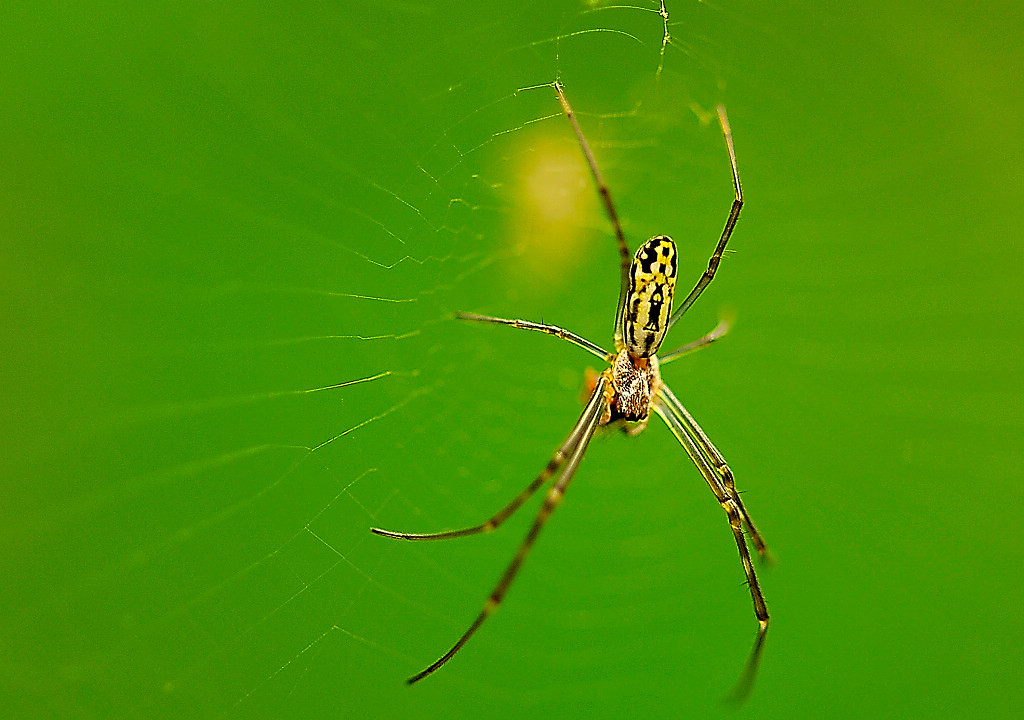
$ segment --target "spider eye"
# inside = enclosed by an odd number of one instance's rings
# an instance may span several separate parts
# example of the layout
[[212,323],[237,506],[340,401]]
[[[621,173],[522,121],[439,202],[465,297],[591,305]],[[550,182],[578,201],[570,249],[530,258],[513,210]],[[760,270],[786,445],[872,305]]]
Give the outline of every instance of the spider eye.
[[638,248],[630,269],[629,287],[626,299],[623,331],[626,347],[633,356],[643,358],[649,357],[655,354],[663,341],[670,315],[677,268],[676,248],[673,241],[668,236],[656,236]]

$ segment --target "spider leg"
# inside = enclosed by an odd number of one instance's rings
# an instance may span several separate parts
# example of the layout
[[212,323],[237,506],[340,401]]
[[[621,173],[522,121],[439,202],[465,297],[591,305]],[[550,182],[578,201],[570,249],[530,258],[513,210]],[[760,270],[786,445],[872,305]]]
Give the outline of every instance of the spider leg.
[[661,416],[703,476],[728,517],[730,527],[737,545],[751,595],[758,624],[758,631],[743,673],[733,693],[735,699],[741,701],[749,694],[756,676],[769,624],[769,616],[763,595],[753,566],[743,530],[743,515],[736,495],[727,488],[700,447],[689,434],[684,424],[665,401],[665,389],[663,385],[653,404],[655,411]]
[[683,425],[690,436],[694,438],[719,475],[727,491],[733,499],[749,532],[749,536],[762,560],[771,563],[772,558],[761,534],[754,524],[736,489],[733,475],[723,456],[703,430],[669,388],[663,383],[660,388],[662,396],[670,410]]
[[734,188],[734,198],[728,218],[719,241],[711,258],[708,267],[693,289],[671,316],[668,322],[668,329],[685,313],[712,280],[717,270],[729,239],[739,216],[743,203],[742,191],[731,131],[725,109],[723,105],[719,105],[717,109],[719,121],[725,138],[729,155]]
[[622,319],[629,282],[629,274],[632,261],[632,256],[627,246],[619,218],[611,197],[610,191],[599,169],[592,151],[583,134],[577,119],[564,93],[561,83],[556,80],[553,84],[563,110],[575,133],[592,175],[600,197],[615,233],[620,260],[620,288],[615,318],[614,336],[616,349],[621,346],[622,332]]
[[407,680],[407,684],[413,684],[434,672],[450,660],[468,641],[489,616],[497,609],[544,525],[560,502],[599,423],[605,404],[605,390],[608,380],[603,375],[598,380],[592,396],[567,441],[575,439],[575,443],[569,450],[564,469],[548,493],[529,531],[513,559],[491,593],[479,615],[449,651],[428,667]]
[[495,530],[517,510],[558,471],[571,451],[579,444],[581,438],[587,430],[582,421],[576,425],[545,467],[527,487],[502,509],[485,522],[479,525],[458,530],[433,533],[405,533],[376,528],[371,528],[371,532],[382,536],[406,540],[436,540],[456,538]]
[[659,353],[658,357],[659,365],[663,365],[685,355],[707,346],[716,341],[726,334],[731,328],[731,320],[727,319],[722,319],[712,331],[701,337],[691,342],[663,355]]
[[591,353],[609,362],[614,361],[615,355],[609,353],[596,344],[572,332],[557,326],[516,319],[507,319],[470,313],[458,312],[455,315],[457,319],[478,322],[483,322],[507,325],[520,329],[534,330],[558,337],[586,350]]
[[[565,448],[569,443],[569,440],[558,450],[541,473],[515,498],[497,513],[485,522],[479,525],[458,530],[433,533],[407,533],[392,531],[374,527],[370,528],[371,532],[386,537],[407,540],[439,540],[456,538],[495,530],[517,510],[541,487],[547,482],[563,463],[565,459]],[[579,442],[577,437],[573,442]]]

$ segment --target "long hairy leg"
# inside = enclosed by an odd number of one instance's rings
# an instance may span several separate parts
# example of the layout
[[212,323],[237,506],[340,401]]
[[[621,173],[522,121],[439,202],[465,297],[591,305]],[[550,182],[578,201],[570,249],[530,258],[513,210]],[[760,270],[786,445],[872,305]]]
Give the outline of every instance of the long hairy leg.
[[616,312],[614,333],[616,348],[620,347],[622,336],[622,319],[629,282],[629,272],[632,261],[632,256],[626,243],[622,227],[608,187],[599,169],[594,155],[583,133],[575,114],[566,97],[560,82],[556,80],[553,84],[563,110],[575,133],[590,170],[602,203],[615,233],[620,260],[620,288]]
[[572,332],[558,326],[538,323],[517,319],[509,319],[464,312],[456,312],[455,318],[468,321],[501,324],[521,329],[537,331],[558,337],[586,350],[591,353],[609,362],[614,361],[614,355],[609,353],[596,344]]
[[540,532],[561,500],[600,422],[606,401],[605,392],[608,381],[603,375],[598,381],[590,399],[581,416],[566,442],[575,441],[568,449],[564,467],[555,483],[548,492],[534,522],[513,559],[495,586],[478,616],[448,652],[422,671],[407,679],[407,684],[413,684],[433,673],[449,661],[468,641],[484,622],[499,606]]
[[665,403],[664,387],[653,403],[654,410],[661,416],[703,476],[725,512],[739,552],[758,623],[758,631],[743,673],[732,695],[738,701],[745,699],[752,688],[760,662],[769,624],[769,615],[761,588],[749,553],[743,528],[744,522],[740,504],[727,488],[703,450],[689,433],[685,425]]
[[715,446],[707,435],[674,394],[668,386],[662,385],[660,391],[668,407],[676,416],[703,451],[720,477],[727,491],[733,499],[749,532],[750,538],[762,560],[770,563],[772,559],[762,535],[753,522],[736,488],[733,474],[721,453]]
[[736,157],[731,131],[725,109],[723,105],[719,105],[717,109],[718,117],[727,146],[730,161],[734,190],[734,199],[724,228],[714,252],[709,261],[708,267],[693,289],[678,307],[669,319],[668,325],[670,329],[675,323],[689,308],[713,279],[739,216],[743,203],[743,198]]

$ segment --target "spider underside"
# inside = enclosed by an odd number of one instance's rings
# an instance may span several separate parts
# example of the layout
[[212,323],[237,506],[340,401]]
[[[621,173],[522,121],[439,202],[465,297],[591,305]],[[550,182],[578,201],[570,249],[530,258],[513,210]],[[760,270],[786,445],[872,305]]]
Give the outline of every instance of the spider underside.
[[514,499],[482,525],[453,531],[424,534],[403,533],[373,528],[375,534],[406,540],[436,540],[466,536],[496,529],[553,477],[554,481],[525,539],[474,621],[447,653],[407,681],[410,685],[433,673],[453,657],[500,604],[543,526],[560,502],[597,428],[619,423],[628,435],[637,434],[647,426],[651,409],[661,417],[699,471],[727,515],[746,576],[758,624],[757,635],[733,697],[742,701],[752,688],[768,629],[769,616],[747,545],[748,538],[762,559],[769,559],[767,547],[749,515],[735,487],[733,475],[722,455],[675,395],[661,380],[660,366],[713,343],[730,329],[725,320],[708,334],[660,356],[656,355],[668,330],[684,314],[713,279],[744,203],[733,142],[724,106],[716,108],[729,156],[735,195],[726,224],[705,272],[677,309],[671,312],[677,269],[675,243],[667,236],[652,237],[631,256],[609,190],[559,81],[552,84],[579,143],[616,236],[621,268],[614,336],[614,352],[608,352],[596,344],[559,326],[459,312],[458,319],[499,324],[555,335],[605,360],[610,366],[595,377],[588,402],[575,426],[538,476]]

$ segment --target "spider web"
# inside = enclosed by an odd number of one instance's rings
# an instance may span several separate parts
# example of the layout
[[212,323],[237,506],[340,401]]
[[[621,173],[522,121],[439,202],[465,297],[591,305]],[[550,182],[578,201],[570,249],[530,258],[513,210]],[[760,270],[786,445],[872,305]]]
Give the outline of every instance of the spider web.
[[[433,546],[385,541],[368,533],[369,525],[422,532],[478,523],[532,479],[578,415],[585,353],[549,338],[454,322],[457,309],[556,322],[608,346],[617,289],[616,254],[585,165],[549,83],[560,77],[608,177],[630,241],[686,226],[681,263],[700,271],[732,199],[724,153],[708,110],[722,98],[723,59],[703,33],[730,20],[721,11],[688,3],[585,6],[543,3],[514,8],[469,2],[457,10],[419,3],[355,11],[310,7],[289,16],[253,9],[236,16],[199,8],[146,19],[141,26],[181,28],[182,38],[153,29],[103,62],[127,66],[98,96],[116,106],[133,96],[125,122],[150,142],[143,151],[120,146],[120,165],[90,192],[103,200],[122,192],[131,211],[114,218],[85,217],[86,235],[114,237],[99,251],[80,250],[51,323],[77,322],[81,360],[49,368],[85,372],[87,382],[71,390],[70,429],[25,432],[26,458],[46,453],[66,485],[11,499],[26,508],[10,532],[33,546],[49,571],[17,579],[45,600],[45,629],[26,619],[9,644],[16,649],[34,634],[64,639],[60,660],[41,644],[17,662],[32,668],[28,702],[100,716],[294,716],[324,712],[359,717],[517,715],[524,708],[594,708],[632,682],[638,695],[685,669],[697,690],[717,699],[735,676],[753,628],[741,590],[707,610],[701,586],[734,587],[738,570],[716,507],[689,473],[706,513],[681,525],[682,507],[651,500],[673,490],[681,453],[660,427],[633,442],[598,437],[567,503],[547,530],[501,611],[445,672],[451,682],[406,689],[401,681],[447,649],[473,616],[521,538],[530,508],[494,536]],[[710,669],[699,657],[715,642],[729,643],[731,661]],[[693,337],[714,325],[717,305],[693,311]],[[118,135],[109,128],[83,150],[85,167]],[[680,542],[695,556],[710,550],[719,567],[679,561]],[[111,25],[79,52],[88,57],[125,27]],[[86,70],[69,70],[65,88],[94,80]],[[61,691],[44,699],[53,680],[42,669],[53,663]],[[622,666],[641,662],[647,671],[622,674]],[[554,667],[571,669],[568,688]],[[101,101],[89,111],[109,118]]]
[[413,3],[223,6],[217,3],[5,3],[0,126],[0,439],[0,713],[4,717],[712,717],[737,675],[755,628],[730,533],[697,473],[658,422],[638,438],[599,434],[501,609],[447,668],[410,690],[401,682],[445,651],[475,615],[523,536],[537,502],[494,534],[444,543],[401,543],[369,535],[370,525],[423,532],[480,523],[532,479],[576,418],[587,353],[545,336],[454,321],[456,309],[554,322],[606,345],[617,293],[615,249],[578,148],[549,84],[560,77],[609,182],[631,243],[666,232],[678,243],[680,277],[701,272],[732,199],[724,148],[708,109],[727,104],[748,201],[722,271],[670,338],[682,343],[714,326],[721,306],[734,303],[740,322],[723,344],[666,368],[665,378],[729,459],[752,513],[780,558],[779,572],[763,574],[774,623],[756,693],[745,711],[778,717],[1020,717],[1021,547],[1021,242],[1021,15],[1011,4],[871,3],[842,8],[817,4],[638,2]]

